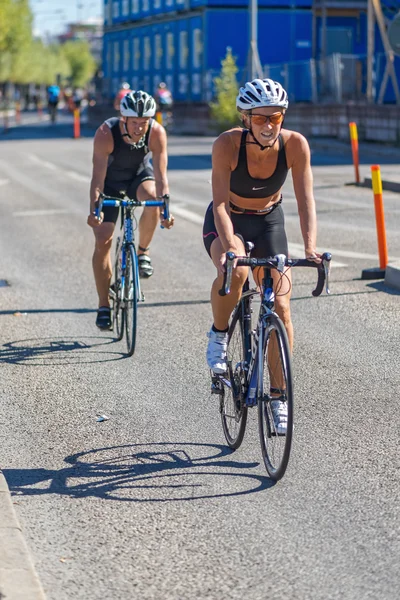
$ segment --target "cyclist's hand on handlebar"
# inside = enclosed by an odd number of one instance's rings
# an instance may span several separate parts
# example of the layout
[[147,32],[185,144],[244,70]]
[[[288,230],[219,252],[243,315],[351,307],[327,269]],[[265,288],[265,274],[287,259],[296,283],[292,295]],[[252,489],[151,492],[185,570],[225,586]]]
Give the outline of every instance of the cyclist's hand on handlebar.
[[316,263],[321,263],[322,258],[322,254],[312,250],[308,250],[306,249],[305,253],[306,259],[311,261],[311,260]]
[[[238,253],[237,249],[233,247],[230,247],[225,253],[221,255],[220,260],[217,266],[218,275],[224,275],[226,271],[226,252],[231,252],[237,255]],[[237,260],[234,260],[233,264],[233,268],[236,268],[237,262]]]
[[169,219],[164,219],[162,213],[160,217],[160,222],[161,226],[167,229],[171,229],[174,224],[174,216],[172,215],[170,215]]
[[105,213],[101,212],[99,218],[94,212],[90,213],[87,219],[87,223],[90,227],[94,228],[102,224],[104,218],[104,214]]

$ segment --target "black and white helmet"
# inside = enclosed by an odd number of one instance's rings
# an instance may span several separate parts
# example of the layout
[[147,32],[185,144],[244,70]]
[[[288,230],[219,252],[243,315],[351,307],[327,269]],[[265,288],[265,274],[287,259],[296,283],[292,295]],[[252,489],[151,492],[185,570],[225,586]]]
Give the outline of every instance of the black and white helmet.
[[139,90],[127,93],[122,99],[120,103],[120,110],[122,116],[129,117],[153,117],[156,112],[156,103],[153,97],[144,91]]
[[287,92],[284,89],[280,83],[271,79],[255,79],[250,82],[247,82],[244,86],[240,88],[236,101],[236,108],[243,110],[251,110],[260,107],[279,107],[287,109],[289,104]]

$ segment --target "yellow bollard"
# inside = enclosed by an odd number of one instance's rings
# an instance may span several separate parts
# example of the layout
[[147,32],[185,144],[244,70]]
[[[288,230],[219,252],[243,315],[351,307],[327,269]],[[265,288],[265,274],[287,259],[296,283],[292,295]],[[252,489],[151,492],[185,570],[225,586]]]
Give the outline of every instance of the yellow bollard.
[[358,141],[358,137],[357,126],[355,122],[350,122],[349,125],[350,133],[350,137],[352,150],[353,162],[355,170],[355,175],[357,185],[360,183],[359,166],[359,156]]
[[378,245],[380,269],[386,269],[388,262],[388,257],[386,235],[384,215],[381,174],[379,165],[372,165],[371,167],[372,185],[374,196],[375,211]]

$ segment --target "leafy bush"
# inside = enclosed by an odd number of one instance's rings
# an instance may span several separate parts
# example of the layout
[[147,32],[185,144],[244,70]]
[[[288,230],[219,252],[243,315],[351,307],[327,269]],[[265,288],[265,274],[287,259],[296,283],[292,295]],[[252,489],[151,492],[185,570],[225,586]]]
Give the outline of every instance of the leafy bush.
[[221,62],[222,67],[220,75],[214,79],[216,90],[216,100],[210,103],[211,110],[211,114],[220,131],[226,130],[239,124],[239,119],[236,107],[236,99],[239,86],[236,77],[238,70],[235,57],[232,54],[231,48],[227,46],[227,52],[225,57]]

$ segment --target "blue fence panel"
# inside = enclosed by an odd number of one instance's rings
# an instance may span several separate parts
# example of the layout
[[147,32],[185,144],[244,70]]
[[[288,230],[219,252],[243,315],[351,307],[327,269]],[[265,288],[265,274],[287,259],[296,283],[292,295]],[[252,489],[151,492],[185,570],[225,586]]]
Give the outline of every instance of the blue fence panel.
[[142,0],[131,0],[131,7],[130,14],[131,20],[138,20],[140,17],[140,1]]
[[161,24],[152,26],[152,74],[151,89],[148,91],[152,94],[156,92],[157,86],[163,79],[164,63],[163,40],[163,28]]
[[141,87],[142,72],[141,49],[142,42],[141,37],[141,28],[133,28],[130,32],[131,61],[130,81],[132,89],[140,89]]
[[125,22],[130,20],[131,6],[131,0],[120,0],[120,14],[119,21],[121,22]]
[[204,42],[203,41],[203,21],[201,17],[194,17],[189,20],[190,25],[189,58],[190,63],[189,70],[191,74],[190,92],[191,92],[191,101],[201,101],[203,94],[203,83],[202,79],[204,62],[203,55]]
[[190,97],[189,78],[189,19],[177,19],[176,36],[176,41],[175,46],[177,49],[177,59],[175,75],[175,99],[184,101]]
[[177,70],[178,58],[177,45],[177,41],[175,32],[177,27],[177,21],[171,21],[163,24],[163,42],[164,64],[164,71],[163,78],[167,84],[171,92],[173,97],[175,97],[175,79],[174,75]]
[[150,0],[141,0],[140,7],[140,15],[139,13],[140,18],[146,17],[150,16],[151,12],[151,4]]
[[152,30],[151,26],[142,27],[142,84],[141,86],[145,91],[150,92],[152,88]]

